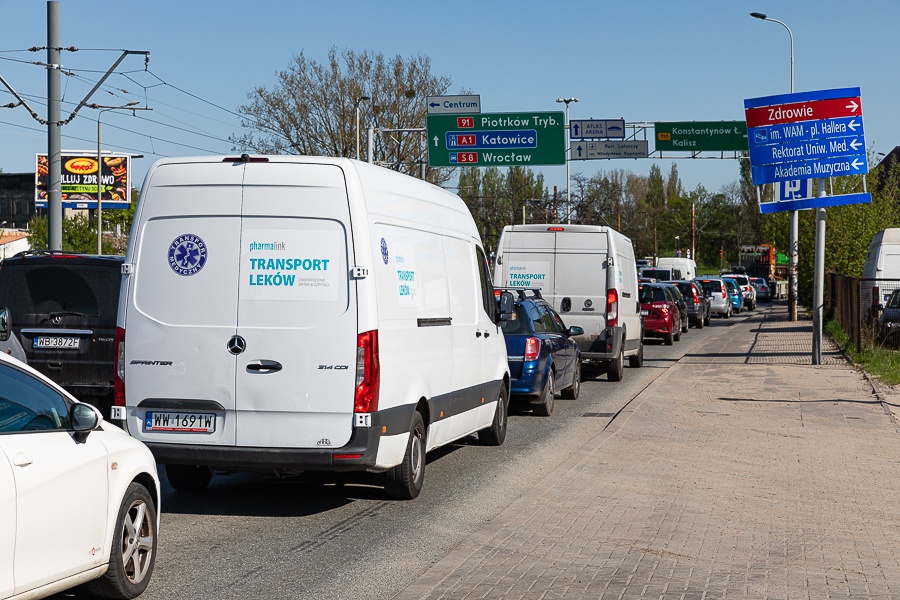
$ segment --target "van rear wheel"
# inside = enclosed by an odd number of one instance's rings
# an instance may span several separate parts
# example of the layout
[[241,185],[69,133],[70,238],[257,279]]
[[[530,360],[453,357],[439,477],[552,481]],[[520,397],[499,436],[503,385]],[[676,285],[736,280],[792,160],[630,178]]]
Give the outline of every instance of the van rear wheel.
[[410,434],[405,454],[401,463],[387,471],[385,490],[388,498],[405,500],[417,498],[423,486],[426,455],[425,448],[426,432],[424,422],[420,413],[416,410],[413,415]]
[[615,359],[608,364],[607,372],[608,380],[611,381],[617,382],[622,380],[624,375],[624,340]]
[[639,346],[638,353],[629,357],[629,366],[632,368],[640,368],[643,366],[644,358],[644,347],[643,340],[639,340]]
[[500,390],[494,417],[490,427],[478,431],[479,442],[484,445],[497,446],[502,445],[505,439],[507,427],[508,409],[508,400],[506,386],[501,384]]
[[183,492],[198,492],[203,490],[207,487],[211,480],[212,472],[210,468],[206,466],[175,464],[166,464],[166,474],[168,482],[175,490]]

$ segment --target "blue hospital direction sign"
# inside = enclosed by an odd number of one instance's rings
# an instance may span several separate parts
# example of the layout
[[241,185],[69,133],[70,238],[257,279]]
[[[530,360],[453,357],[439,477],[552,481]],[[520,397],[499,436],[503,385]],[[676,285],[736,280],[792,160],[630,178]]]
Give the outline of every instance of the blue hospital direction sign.
[[778,198],[775,202],[762,203],[759,210],[763,213],[870,202],[872,197],[866,193],[810,198],[808,188],[808,180],[853,175],[865,175],[868,171],[859,87],[765,97],[745,100],[751,177],[755,185],[778,184]]

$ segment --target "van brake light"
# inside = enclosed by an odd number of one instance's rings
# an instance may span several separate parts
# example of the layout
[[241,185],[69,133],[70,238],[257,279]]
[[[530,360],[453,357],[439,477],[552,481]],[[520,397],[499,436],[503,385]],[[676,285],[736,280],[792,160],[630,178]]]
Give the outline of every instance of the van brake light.
[[358,334],[355,396],[354,413],[367,413],[376,412],[378,408],[380,381],[380,366],[378,346],[378,330],[374,330]]
[[125,357],[125,348],[124,344],[125,338],[125,329],[117,327],[115,335],[115,367],[114,390],[114,406],[125,406],[125,387],[124,383]]
[[606,318],[608,327],[613,327],[617,326],[618,316],[618,295],[617,290],[613,288],[607,291],[607,316]]

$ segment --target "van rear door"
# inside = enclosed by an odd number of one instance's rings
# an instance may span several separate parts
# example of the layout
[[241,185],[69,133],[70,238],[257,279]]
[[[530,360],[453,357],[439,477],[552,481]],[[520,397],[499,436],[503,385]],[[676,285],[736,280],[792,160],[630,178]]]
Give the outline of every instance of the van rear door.
[[356,290],[350,288],[349,267],[352,254],[349,203],[343,171],[335,165],[270,163],[248,163],[245,174],[240,238],[237,328],[235,333],[247,346],[236,358],[236,444],[245,447],[335,448],[347,444],[352,432],[356,370],[357,334]]
[[495,277],[495,284],[501,287],[514,288],[541,288],[543,296],[547,298],[553,295],[554,265],[555,233],[547,230],[518,230],[512,229],[504,232],[502,243],[502,257],[494,270],[500,275]]
[[557,235],[555,285],[556,299],[565,299],[571,310],[565,311],[556,300],[552,303],[562,317],[567,326],[575,325],[584,328],[585,334],[575,339],[595,339],[606,326],[606,297],[608,285],[607,259],[609,255],[609,242],[606,232],[568,230]]
[[[226,411],[234,410],[235,357],[228,352],[228,341],[234,336],[237,313],[238,271],[243,165],[217,163],[162,164],[151,173],[141,204],[141,229],[133,232],[131,258],[133,265],[131,304],[126,307],[125,368],[126,401],[129,408],[128,432],[142,440],[156,442],[231,445],[235,442],[235,422]],[[169,414],[169,418],[187,410],[192,414],[215,415],[212,432],[166,430],[154,431],[146,418],[146,413]]]

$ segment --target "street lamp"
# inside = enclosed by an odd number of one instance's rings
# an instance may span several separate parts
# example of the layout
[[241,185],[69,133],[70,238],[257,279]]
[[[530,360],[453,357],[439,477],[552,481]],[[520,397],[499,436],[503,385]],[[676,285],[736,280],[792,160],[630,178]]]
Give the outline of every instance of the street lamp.
[[573,102],[578,102],[577,98],[571,97],[573,98],[560,98],[556,99],[556,103],[565,103],[565,115],[566,143],[565,151],[566,153],[566,174],[567,184],[566,188],[568,209],[567,212],[567,223],[571,223],[572,203],[570,185],[570,158],[568,155],[570,147],[569,130],[569,104]]
[[372,99],[368,96],[362,96],[357,98],[355,102],[356,124],[355,134],[356,142],[356,159],[359,160],[360,158],[360,143],[359,139],[360,127],[360,103],[364,101],[369,101]]
[[[794,210],[791,214],[790,219],[789,253],[790,257],[789,272],[789,321],[796,321],[797,273],[798,257],[797,248],[798,244],[799,224],[798,211]],[[790,28],[782,21],[769,18],[765,13],[753,12],[749,15],[755,18],[780,24],[788,31],[790,43],[790,93],[794,94],[794,51],[793,36]]]
[[680,236],[676,235],[674,239],[675,239],[675,255],[676,257],[680,256]]
[[98,231],[97,244],[97,255],[102,254],[102,185],[101,181],[102,169],[101,130],[101,119],[102,113],[109,110],[122,109],[127,109],[140,103],[137,101],[133,101],[124,105],[118,106],[106,106],[94,105],[91,107],[101,109],[98,113],[97,146],[97,183],[98,187],[97,198],[98,203],[97,210],[97,227]]

